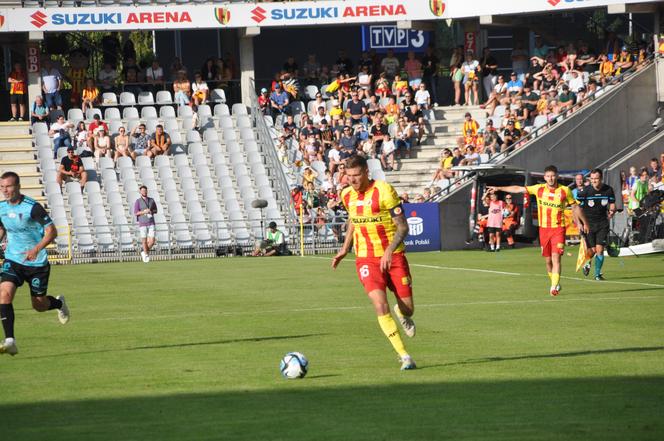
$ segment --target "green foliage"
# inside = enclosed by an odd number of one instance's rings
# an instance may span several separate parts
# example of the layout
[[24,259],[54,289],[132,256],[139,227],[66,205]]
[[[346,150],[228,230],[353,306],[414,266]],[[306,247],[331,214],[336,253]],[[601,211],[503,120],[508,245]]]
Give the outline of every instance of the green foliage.
[[[607,260],[604,267],[608,282],[594,282],[572,272],[575,258],[564,257],[563,292],[551,299],[539,249],[531,248],[496,253],[464,252],[409,254],[415,292],[417,336],[404,342],[420,367],[412,372],[400,372],[396,356],[376,323],[375,314],[358,281],[354,263],[349,256],[336,271],[330,269],[330,257],[234,258],[52,267],[49,293],[65,293],[73,315],[70,324],[61,327],[54,312],[32,312],[26,286],[20,288],[15,300],[17,342],[21,351],[15,358],[0,354],[0,432],[13,441],[186,440],[363,440],[655,440],[664,438],[664,343],[661,336],[664,311],[664,279],[661,256]],[[302,351],[310,360],[309,374],[302,380],[281,379],[277,365],[285,352]]]
[[587,30],[601,40],[605,38],[608,32],[618,32],[622,27],[624,23],[620,15],[611,16],[611,20],[605,9],[599,9],[594,11],[593,11],[586,24]]

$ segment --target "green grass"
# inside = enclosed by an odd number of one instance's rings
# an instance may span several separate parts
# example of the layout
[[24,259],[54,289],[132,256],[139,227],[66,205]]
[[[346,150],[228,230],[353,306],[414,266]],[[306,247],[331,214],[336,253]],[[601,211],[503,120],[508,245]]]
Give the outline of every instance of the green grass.
[[[606,260],[607,283],[588,281],[572,271],[575,258],[566,257],[563,290],[558,299],[548,297],[548,282],[537,248],[490,253],[472,252],[409,254],[414,281],[418,335],[405,343],[420,369],[401,373],[394,353],[381,332],[349,259],[334,273],[327,258],[227,259],[53,267],[50,286],[51,294],[66,293],[73,319],[66,327],[58,324],[54,312],[38,314],[30,310],[27,289],[22,287],[15,301],[19,356],[0,356],[0,439],[15,440],[438,440],[660,440],[664,438],[664,259],[660,256]],[[284,352],[301,350],[311,361],[306,379],[290,381],[281,378],[277,366]],[[508,272],[501,274],[461,268]]]

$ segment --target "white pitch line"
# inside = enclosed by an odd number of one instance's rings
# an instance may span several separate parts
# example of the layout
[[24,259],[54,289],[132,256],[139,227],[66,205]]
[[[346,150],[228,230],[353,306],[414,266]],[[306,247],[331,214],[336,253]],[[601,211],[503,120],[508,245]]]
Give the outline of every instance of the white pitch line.
[[[419,267],[423,268],[444,270],[457,271],[477,272],[482,273],[515,276],[524,276],[549,277],[542,274],[533,274],[498,271],[475,268],[455,267],[451,267],[432,265],[410,263],[410,267]],[[608,280],[597,282],[595,280],[578,278],[566,276],[561,276],[562,279],[572,280],[581,282],[585,282],[607,284],[614,284],[631,285],[664,288],[664,285],[644,282],[632,282]],[[310,258],[321,259],[329,259],[324,257],[314,256],[306,256]]]
[[[287,314],[313,312],[329,312],[359,310],[367,310],[372,308],[368,306],[344,306],[326,307],[283,309],[277,309],[257,311],[216,312],[183,314],[119,317],[77,318],[77,322],[114,321],[145,320],[156,319],[156,320],[199,317],[218,317],[275,314]],[[647,300],[660,299],[664,298],[663,296],[643,296],[639,297],[603,297],[599,298],[595,297],[583,298],[550,298],[527,300],[507,300],[485,301],[426,304],[418,304],[417,309],[428,308],[452,307],[473,306],[496,305],[538,304],[547,303],[574,302],[615,301],[622,302],[636,300]]]

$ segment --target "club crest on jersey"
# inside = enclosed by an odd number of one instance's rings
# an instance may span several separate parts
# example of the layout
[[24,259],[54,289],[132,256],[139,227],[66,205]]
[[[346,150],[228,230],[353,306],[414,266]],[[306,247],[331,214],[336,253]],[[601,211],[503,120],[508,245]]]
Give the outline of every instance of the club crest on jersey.
[[33,278],[31,282],[31,286],[35,288],[39,288],[41,284],[41,282],[39,278]]

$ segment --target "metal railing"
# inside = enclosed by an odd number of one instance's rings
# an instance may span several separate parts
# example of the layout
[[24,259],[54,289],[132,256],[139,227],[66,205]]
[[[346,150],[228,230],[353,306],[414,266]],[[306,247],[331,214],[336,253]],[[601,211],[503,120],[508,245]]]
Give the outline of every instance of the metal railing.
[[289,221],[294,221],[295,217],[291,209],[290,198],[290,191],[287,178],[277,154],[277,152],[271,132],[258,106],[258,98],[256,93],[254,80],[250,78],[251,113],[256,131],[260,150],[262,152],[267,164],[275,173],[274,180],[277,190],[275,195],[280,206],[282,213],[287,213]]

